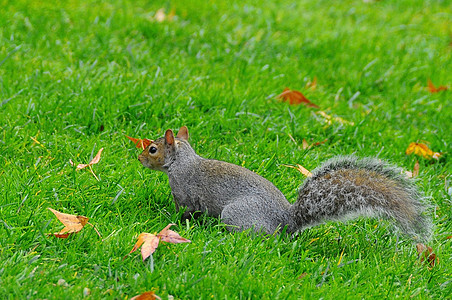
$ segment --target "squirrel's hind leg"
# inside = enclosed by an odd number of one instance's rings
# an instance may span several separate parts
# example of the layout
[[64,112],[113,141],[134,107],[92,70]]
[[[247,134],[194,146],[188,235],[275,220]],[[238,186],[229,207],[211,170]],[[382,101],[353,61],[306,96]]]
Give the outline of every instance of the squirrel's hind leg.
[[272,221],[272,220],[265,211],[265,207],[261,207],[263,202],[256,197],[250,196],[252,197],[242,198],[225,206],[221,214],[221,219],[227,226],[226,228],[230,231],[243,231],[251,228],[257,232],[262,232],[268,234],[272,234],[279,229],[279,225]]

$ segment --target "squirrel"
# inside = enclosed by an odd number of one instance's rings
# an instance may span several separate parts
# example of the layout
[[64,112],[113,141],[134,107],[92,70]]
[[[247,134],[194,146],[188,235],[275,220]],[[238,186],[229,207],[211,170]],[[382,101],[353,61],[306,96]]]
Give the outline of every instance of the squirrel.
[[427,240],[431,233],[431,221],[425,214],[425,207],[421,200],[422,196],[413,183],[403,176],[399,169],[379,160],[372,158],[359,159],[354,156],[341,156],[333,158],[314,170],[299,189],[298,198],[294,204],[290,204],[280,190],[275,187],[270,181],[243,167],[222,161],[204,158],[196,154],[188,141],[189,135],[187,127],[182,126],[175,137],[171,129],[166,130],[165,136],[151,142],[137,158],[148,169],[166,172],[177,212],[184,207],[183,219],[195,217],[197,213],[206,213],[210,216],[220,217],[230,231],[240,231],[252,228],[256,231],[272,234],[279,231],[286,226],[286,232],[293,233],[324,222],[342,220],[360,216],[394,219],[399,228],[405,233],[413,236],[417,239]]

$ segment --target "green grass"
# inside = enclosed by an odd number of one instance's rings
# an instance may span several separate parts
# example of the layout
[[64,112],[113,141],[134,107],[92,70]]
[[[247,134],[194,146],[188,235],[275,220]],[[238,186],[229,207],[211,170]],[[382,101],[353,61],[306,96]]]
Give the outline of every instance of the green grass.
[[[425,89],[429,77],[437,85],[452,85],[452,4],[448,1],[270,1],[61,1],[16,1],[0,1],[0,298],[15,299],[83,298],[83,288],[90,288],[90,298],[126,299],[151,289],[163,298],[221,299],[354,298],[381,297],[448,298],[452,291],[452,238],[452,220],[450,163],[452,117],[451,90],[431,95]],[[364,218],[346,223],[331,223],[311,228],[292,238],[286,236],[264,237],[246,233],[228,233],[220,221],[209,218],[181,223],[171,198],[166,175],[144,169],[136,159],[139,152],[124,136],[157,138],[168,128],[178,129],[182,125],[189,126],[192,144],[200,155],[243,165],[272,181],[293,202],[303,178],[297,171],[282,165],[299,163],[310,170],[339,153],[381,157],[409,170],[420,160],[419,188],[427,195],[436,228],[431,244],[440,261],[432,270],[418,263],[416,249],[408,237],[396,235],[388,222]],[[191,244],[159,246],[151,262],[142,263],[138,251],[123,260],[141,232],[157,232],[170,222],[178,223],[178,233],[192,240]],[[62,227],[46,207],[89,217],[106,239],[102,242],[90,226],[63,241],[46,235]],[[329,114],[352,121],[355,125],[325,124],[315,109],[278,102],[275,98],[286,86],[300,91]],[[412,141],[427,141],[432,150],[446,153],[440,162],[405,155],[405,150]],[[101,147],[105,148],[100,164],[92,166],[100,181],[85,171],[75,171],[68,161],[87,163]],[[160,7],[177,15],[172,21],[154,22],[152,17]],[[329,139],[325,144],[308,150],[301,150],[302,138],[314,142]],[[315,76],[319,79],[316,91],[304,87]],[[63,278],[68,286],[57,283]]]

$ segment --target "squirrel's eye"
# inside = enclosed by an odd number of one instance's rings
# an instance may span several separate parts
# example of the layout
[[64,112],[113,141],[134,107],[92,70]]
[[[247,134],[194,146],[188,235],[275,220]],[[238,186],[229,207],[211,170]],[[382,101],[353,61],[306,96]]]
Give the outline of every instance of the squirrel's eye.
[[153,154],[157,152],[157,148],[155,147],[150,147],[149,150],[150,153]]

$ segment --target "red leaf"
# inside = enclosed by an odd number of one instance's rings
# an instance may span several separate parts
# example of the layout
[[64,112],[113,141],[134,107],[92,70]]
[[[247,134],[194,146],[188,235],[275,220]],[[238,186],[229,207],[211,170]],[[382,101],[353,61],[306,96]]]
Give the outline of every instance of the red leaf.
[[281,101],[288,102],[292,105],[303,104],[309,107],[313,107],[318,108],[320,107],[313,103],[304,96],[301,92],[294,90],[290,90],[289,88],[285,88],[283,92],[279,95],[278,94],[277,98],[283,100]]
[[127,136],[126,136],[128,139],[135,143],[137,148],[139,148],[143,149],[143,150],[153,142],[153,140],[145,139],[140,139],[134,138]]
[[436,93],[442,91],[448,90],[448,88],[447,86],[443,86],[435,87],[431,80],[429,78],[428,80],[428,91],[431,93]]

